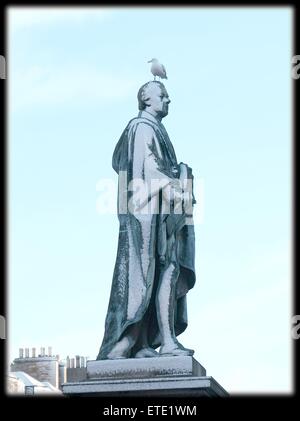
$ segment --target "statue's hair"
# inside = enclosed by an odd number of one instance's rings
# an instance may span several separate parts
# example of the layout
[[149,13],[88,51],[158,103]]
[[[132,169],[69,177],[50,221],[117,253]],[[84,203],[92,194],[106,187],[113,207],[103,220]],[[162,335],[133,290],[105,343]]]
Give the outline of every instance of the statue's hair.
[[153,84],[157,84],[160,88],[165,90],[165,86],[159,81],[150,81],[141,86],[141,87],[138,92],[137,96],[138,102],[138,107],[141,111],[145,109],[147,104],[146,103],[146,102],[149,98],[148,94],[148,90],[152,83]]

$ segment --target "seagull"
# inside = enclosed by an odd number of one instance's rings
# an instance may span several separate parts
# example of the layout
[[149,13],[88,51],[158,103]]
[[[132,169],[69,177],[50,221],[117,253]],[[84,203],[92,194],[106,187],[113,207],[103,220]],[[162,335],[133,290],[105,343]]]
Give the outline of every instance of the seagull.
[[151,70],[151,71],[154,76],[154,80],[156,80],[156,76],[158,76],[162,79],[167,79],[166,70],[163,64],[159,63],[159,62],[156,58],[152,58],[148,63],[152,63]]

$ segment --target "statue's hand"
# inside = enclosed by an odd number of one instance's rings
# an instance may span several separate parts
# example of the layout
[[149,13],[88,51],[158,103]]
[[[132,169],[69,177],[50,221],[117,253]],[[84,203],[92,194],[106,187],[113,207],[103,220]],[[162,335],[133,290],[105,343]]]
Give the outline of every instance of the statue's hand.
[[183,194],[181,181],[178,179],[173,179],[171,183],[171,193],[170,200],[176,201],[174,202],[181,201],[183,198]]
[[[197,203],[193,192],[193,183],[194,177],[192,172],[192,168],[190,167],[186,164],[182,162],[179,164],[180,172],[180,178],[183,184],[184,196],[184,202],[189,203],[190,194],[192,198],[192,205],[196,204]],[[192,184],[188,185],[186,181],[191,180]]]
[[163,192],[163,196],[164,200],[168,202],[168,203],[172,201],[176,201],[182,200],[182,189],[181,182],[180,180],[175,178],[176,179],[172,179],[170,183],[162,190]]
[[192,168],[190,167],[189,166],[189,165],[182,162],[181,161],[179,165],[180,171],[180,173],[184,172],[187,178],[193,178]]

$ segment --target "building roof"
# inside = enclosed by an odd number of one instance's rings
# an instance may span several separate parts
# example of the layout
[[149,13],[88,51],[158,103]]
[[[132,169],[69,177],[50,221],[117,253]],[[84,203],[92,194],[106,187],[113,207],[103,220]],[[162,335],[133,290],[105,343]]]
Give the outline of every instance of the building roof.
[[26,373],[21,371],[18,371],[14,372],[9,372],[7,376],[11,378],[15,378],[19,381],[26,387],[32,387],[34,390],[34,394],[53,394],[53,393],[62,395],[61,394],[63,393],[58,389],[56,388],[48,382],[41,382],[32,377]]

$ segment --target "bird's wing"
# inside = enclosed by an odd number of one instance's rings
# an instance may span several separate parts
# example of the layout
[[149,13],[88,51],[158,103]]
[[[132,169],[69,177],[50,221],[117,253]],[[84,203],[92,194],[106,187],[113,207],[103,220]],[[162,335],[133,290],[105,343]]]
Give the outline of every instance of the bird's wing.
[[165,66],[162,64],[161,67],[164,75],[167,80],[167,74]]

